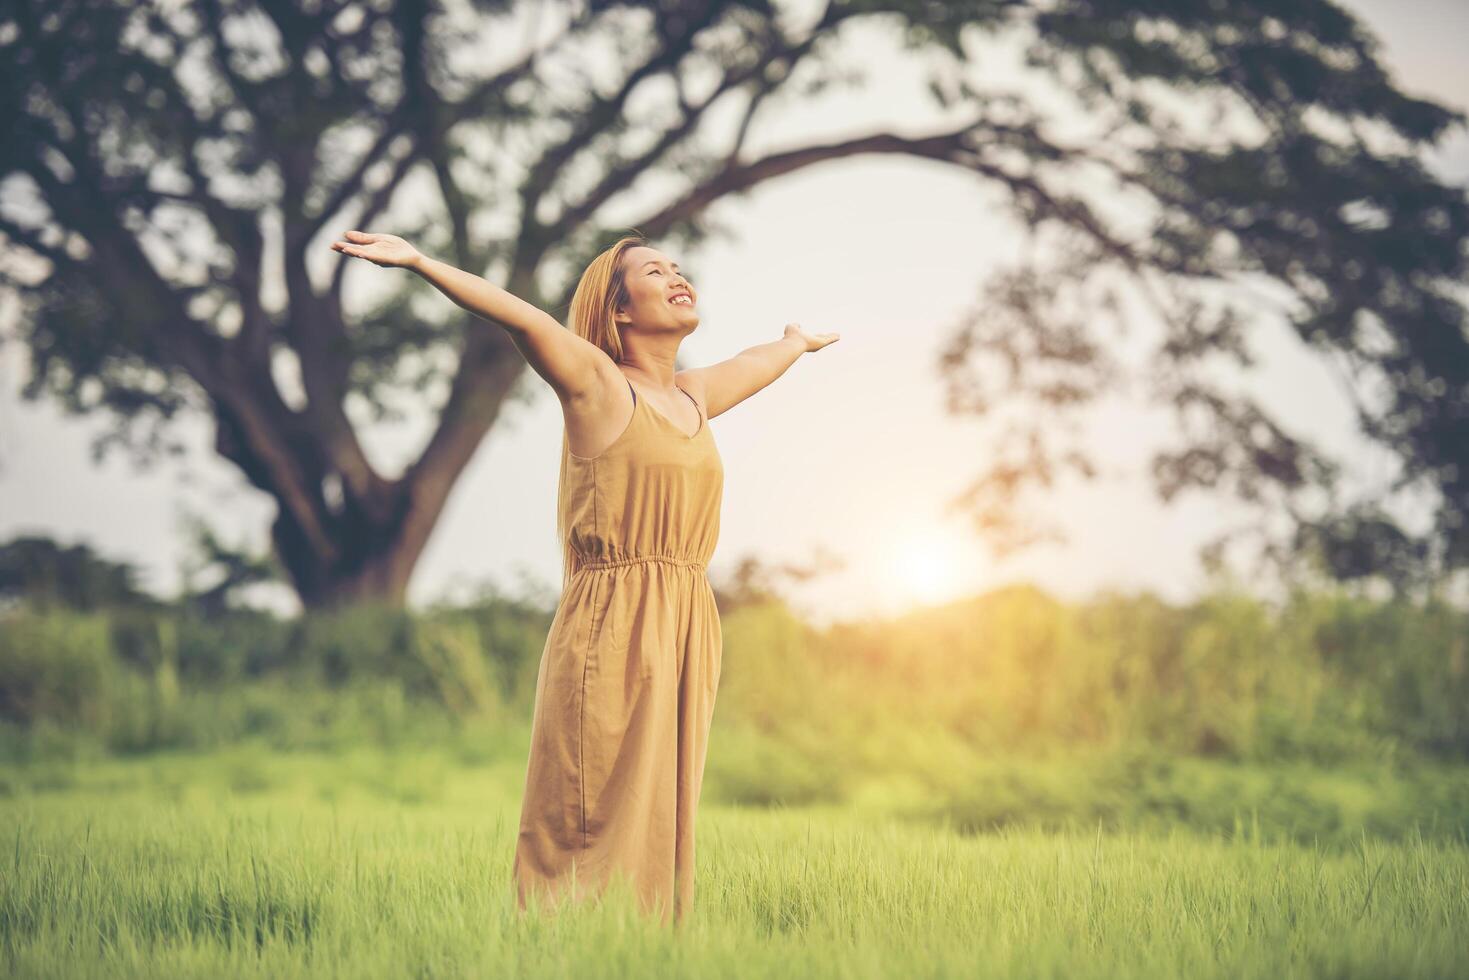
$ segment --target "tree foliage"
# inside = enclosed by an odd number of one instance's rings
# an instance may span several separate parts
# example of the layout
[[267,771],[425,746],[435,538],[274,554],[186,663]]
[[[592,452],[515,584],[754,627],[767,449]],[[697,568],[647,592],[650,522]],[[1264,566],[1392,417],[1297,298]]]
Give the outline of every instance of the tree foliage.
[[45,537],[22,535],[0,545],[0,598],[25,602],[38,609],[65,608],[86,611],[125,608],[159,608],[161,603],[138,585],[139,571],[132,563],[110,561],[99,556],[86,544],[67,546]]
[[[9,256],[2,272],[24,300],[21,332],[35,367],[27,392],[117,420],[109,438],[148,459],[170,448],[168,421],[190,411],[213,418],[216,449],[279,506],[273,545],[308,606],[366,597],[400,599],[449,493],[525,371],[508,337],[442,302],[426,303],[417,279],[368,309],[344,301],[345,264],[324,247],[341,227],[378,227],[400,199],[415,205],[392,230],[558,314],[586,260],[626,227],[684,249],[722,231],[707,214],[711,203],[812,165],[860,154],[893,154],[947,163],[998,189],[1037,244],[998,275],[942,360],[956,411],[1042,406],[963,499],[995,541],[1021,540],[1013,506],[1024,483],[1096,469],[1084,446],[1059,443],[1056,423],[1116,389],[1125,374],[1104,331],[1148,316],[1164,327],[1144,373],[1153,394],[1195,429],[1155,458],[1154,475],[1165,498],[1192,486],[1225,489],[1290,515],[1295,551],[1315,540],[1340,574],[1408,574],[1465,563],[1469,385],[1462,286],[1469,218],[1464,194],[1426,171],[1421,152],[1461,120],[1447,109],[1397,90],[1361,25],[1332,2],[1079,2],[832,0],[808,11],[765,3],[629,2],[524,7],[494,0],[415,4],[329,0],[201,0],[187,5],[100,0],[18,1],[0,15],[0,110],[8,137],[0,151],[0,231],[36,263]],[[1355,371],[1363,432],[1402,459],[1401,489],[1425,484],[1437,494],[1431,530],[1410,533],[1379,502],[1337,500],[1338,465],[1251,400],[1207,380],[1210,359],[1251,366],[1248,332],[1257,322],[1287,322],[1305,342]],[[748,149],[751,127],[789,101],[862,78],[861,67],[842,64],[842,33],[855,20],[886,23],[928,68],[926,94],[960,121],[919,134],[878,130],[759,154]],[[406,392],[430,399],[435,424],[418,457],[393,474],[368,459],[360,432]],[[980,68],[1001,49],[1024,52],[1024,76],[1045,98],[979,81]],[[675,189],[631,223],[606,219],[638,183]],[[1274,314],[1240,301],[1241,284],[1272,293]],[[556,34],[528,45],[525,19]]]

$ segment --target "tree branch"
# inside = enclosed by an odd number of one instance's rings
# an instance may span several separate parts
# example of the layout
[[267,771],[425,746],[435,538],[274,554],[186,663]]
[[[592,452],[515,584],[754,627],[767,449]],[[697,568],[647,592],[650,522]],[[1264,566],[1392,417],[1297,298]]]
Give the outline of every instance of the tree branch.
[[[726,93],[754,79],[757,83],[732,149],[726,158],[726,167],[734,163],[752,117],[761,100],[788,79],[796,62],[806,55],[825,30],[845,16],[833,14],[830,6],[820,25],[800,42],[793,44],[780,40],[771,51],[760,52],[744,69],[726,72],[712,92],[696,105],[687,104],[681,94],[679,100],[685,114],[678,124],[666,130],[648,150],[610,169],[596,186],[578,202],[568,207],[544,233],[545,238],[552,241],[558,240],[583,223],[606,201],[628,186],[673,147],[695,130],[707,111]],[[771,82],[766,76],[771,63],[783,63],[786,70],[780,79]]]
[[530,168],[521,189],[522,234],[520,252],[536,249],[547,238],[537,231],[535,215],[539,201],[568,162],[616,121],[633,90],[645,79],[677,64],[687,52],[695,35],[717,19],[723,8],[720,3],[705,3],[700,9],[680,8],[686,17],[679,22],[679,29],[667,37],[667,42],[650,58],[627,75],[616,93],[608,97],[597,97],[582,111],[577,114],[572,133],[560,143],[548,148]]
[[0,214],[0,232],[4,232],[11,240],[47,259],[57,268],[63,267],[71,258],[65,254],[63,247],[48,246],[42,242],[36,230],[24,228]]

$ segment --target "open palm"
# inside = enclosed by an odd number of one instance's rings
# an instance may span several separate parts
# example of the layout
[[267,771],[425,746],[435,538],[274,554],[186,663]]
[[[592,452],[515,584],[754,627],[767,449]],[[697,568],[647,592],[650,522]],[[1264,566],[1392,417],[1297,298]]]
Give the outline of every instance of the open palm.
[[798,336],[804,341],[806,352],[815,352],[839,339],[839,333],[806,334],[797,323],[786,324],[785,331],[785,337]]
[[363,258],[383,267],[409,267],[420,258],[420,254],[412,245],[402,238],[391,234],[372,233],[350,230],[343,233],[343,239],[332,243],[332,248],[346,255]]

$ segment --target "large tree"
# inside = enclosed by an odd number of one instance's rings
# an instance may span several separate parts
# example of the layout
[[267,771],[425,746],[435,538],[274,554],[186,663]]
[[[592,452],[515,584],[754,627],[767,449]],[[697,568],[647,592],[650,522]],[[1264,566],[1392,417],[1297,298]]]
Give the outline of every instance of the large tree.
[[[1419,157],[1458,117],[1393,87],[1357,22],[1330,2],[1136,4],[834,0],[800,12],[764,3],[597,3],[521,10],[503,2],[408,3],[289,0],[177,3],[19,0],[0,14],[0,102],[7,139],[0,150],[0,231],[38,262],[7,261],[3,273],[24,299],[20,326],[35,368],[26,392],[118,420],[108,439],[146,458],[170,448],[167,423],[186,410],[211,415],[217,450],[278,504],[274,546],[307,606],[365,597],[399,600],[450,491],[526,369],[506,335],[438,302],[424,308],[417,279],[369,311],[345,309],[341,258],[320,259],[340,227],[372,227],[401,193],[428,202],[393,230],[549,310],[564,311],[579,268],[617,232],[632,226],[670,246],[692,246],[711,233],[710,204],[802,168],[857,154],[894,154],[949,164],[1001,189],[1049,262],[1006,270],[946,357],[960,410],[989,411],[1003,395],[1074,410],[1114,383],[1096,293],[1144,296],[1165,332],[1152,357],[1158,396],[1213,425],[1197,442],[1158,457],[1162,491],[1229,481],[1246,497],[1332,486],[1334,466],[1250,401],[1206,385],[1196,369],[1215,352],[1250,363],[1234,281],[1260,279],[1291,303],[1281,315],[1323,353],[1342,352],[1386,381],[1387,398],[1362,408],[1368,432],[1441,493],[1433,530],[1413,536],[1380,512],[1290,514],[1375,568],[1464,558],[1469,481],[1464,307],[1448,286],[1464,272],[1469,216],[1463,193],[1428,174]],[[752,125],[782,102],[863,77],[841,63],[843,29],[857,19],[887,23],[930,68],[926,91],[963,121],[922,135],[879,131],[757,154],[745,148]],[[379,472],[364,453],[359,430],[407,389],[433,397],[435,426],[418,457],[396,475]],[[1090,460],[1035,431],[978,483],[970,503],[998,535],[1009,494],[1029,476],[1049,477],[1057,461],[1089,473]],[[977,81],[985,58],[1013,43],[1027,52],[1025,75],[1044,84],[1048,98],[1020,99]],[[674,190],[639,219],[610,226],[604,214],[651,174]],[[986,363],[1009,365],[1009,388],[976,387],[972,373]],[[560,33],[530,44],[515,11]]]

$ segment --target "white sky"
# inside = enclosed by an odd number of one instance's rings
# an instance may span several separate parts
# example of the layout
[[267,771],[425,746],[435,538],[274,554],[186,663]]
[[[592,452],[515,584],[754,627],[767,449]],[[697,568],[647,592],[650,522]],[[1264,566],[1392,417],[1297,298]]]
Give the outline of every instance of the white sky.
[[[842,334],[840,342],[803,358],[771,386],[710,424],[727,470],[720,540],[710,572],[717,582],[748,555],[774,562],[804,562],[820,549],[845,561],[845,568],[791,590],[799,608],[817,622],[896,611],[917,602],[935,602],[1027,579],[1067,599],[1105,589],[1148,589],[1181,602],[1203,586],[1197,544],[1246,514],[1223,499],[1188,496],[1165,508],[1152,492],[1143,463],[1173,428],[1167,414],[1114,405],[1090,414],[1090,443],[1115,477],[1032,498],[1037,512],[1062,526],[1070,539],[997,563],[945,504],[979,474],[990,444],[988,423],[946,415],[935,358],[1008,242],[990,190],[952,167],[916,160],[857,158],[830,163],[768,183],[740,201],[716,204],[716,216],[736,226],[741,239],[675,257],[695,275],[703,321],[681,350],[684,364],[704,365],[781,336],[785,322]],[[210,452],[207,422],[184,426],[194,452],[187,462],[138,474],[120,453],[99,467],[90,463],[89,442],[101,422],[66,418],[49,405],[22,402],[23,354],[13,344],[0,348],[0,539],[39,531],[67,542],[88,541],[107,557],[132,560],[146,568],[148,586],[169,593],[178,586],[183,549],[177,522],[182,508],[205,512],[229,539],[264,544],[274,505]],[[554,530],[560,408],[535,376],[535,405],[511,407],[479,451],[455,491],[417,571],[410,597],[419,603],[490,581],[513,590],[560,585]],[[1387,62],[1409,90],[1469,110],[1469,75],[1460,44],[1469,34],[1469,4],[1426,0],[1349,2],[1381,37]],[[1250,383],[1282,420],[1357,462],[1362,480],[1381,481],[1391,471],[1354,442],[1339,384],[1283,331],[1257,334],[1266,368]],[[786,105],[755,133],[757,147],[888,127],[920,133],[939,121],[911,84],[894,84],[894,73],[915,71],[874,39],[872,72],[886,83],[834,108]],[[1459,136],[1442,163],[1457,178],[1469,179],[1469,140]],[[410,433],[374,438],[375,454],[397,457]],[[360,278],[396,274],[362,266]]]

